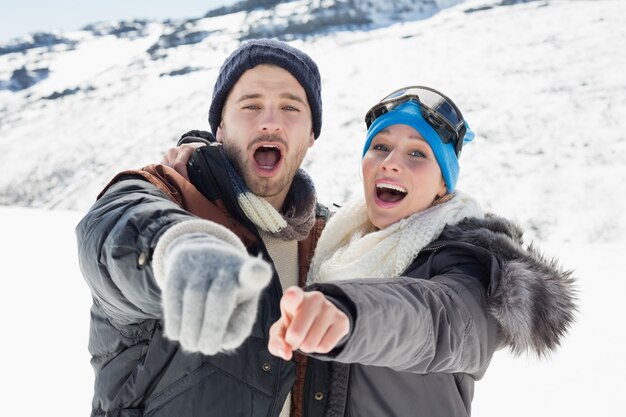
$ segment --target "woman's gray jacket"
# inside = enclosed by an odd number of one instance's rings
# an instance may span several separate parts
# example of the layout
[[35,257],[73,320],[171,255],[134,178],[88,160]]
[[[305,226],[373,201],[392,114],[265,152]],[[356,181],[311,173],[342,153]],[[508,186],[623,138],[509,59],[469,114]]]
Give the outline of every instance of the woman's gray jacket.
[[404,416],[449,417],[470,415],[475,382],[483,376],[497,348],[507,346],[515,353],[531,350],[541,355],[555,348],[573,320],[575,309],[575,291],[570,273],[561,271],[553,262],[547,261],[534,249],[523,247],[521,230],[505,220],[492,215],[482,220],[468,218],[455,226],[447,226],[439,238],[422,251],[401,277],[386,279],[363,279],[311,285],[308,289],[322,291],[349,314],[352,324],[351,332],[343,345],[326,355],[315,355],[319,359],[332,360],[330,397],[325,416],[330,417]]

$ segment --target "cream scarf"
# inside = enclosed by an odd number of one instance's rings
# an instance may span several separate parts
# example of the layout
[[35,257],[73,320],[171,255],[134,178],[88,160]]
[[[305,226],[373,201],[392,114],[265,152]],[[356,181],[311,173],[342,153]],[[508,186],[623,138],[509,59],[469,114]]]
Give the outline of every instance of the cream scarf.
[[228,158],[220,145],[215,145],[220,147],[225,163],[226,169],[236,195],[238,203],[247,218],[251,221],[261,230],[279,239],[286,241],[299,241],[305,239],[309,233],[315,221],[316,197],[315,189],[312,180],[304,170],[300,169],[296,172],[284,203],[282,213],[277,211],[270,203],[250,191],[237,171]]
[[327,224],[318,242],[308,275],[308,283],[323,282],[362,278],[371,278],[396,277],[402,274],[423,248],[438,237],[446,225],[453,225],[468,217],[484,218],[484,212],[475,200],[468,196],[457,192],[451,200],[414,214],[381,230],[376,229],[368,219],[364,198],[360,197],[350,201],[334,214]]

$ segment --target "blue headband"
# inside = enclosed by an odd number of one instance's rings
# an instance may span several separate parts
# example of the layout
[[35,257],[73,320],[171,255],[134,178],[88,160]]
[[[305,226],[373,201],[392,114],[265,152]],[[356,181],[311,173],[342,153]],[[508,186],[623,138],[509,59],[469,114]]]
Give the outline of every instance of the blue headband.
[[[363,151],[363,157],[369,149],[373,138],[382,130],[392,125],[401,124],[410,126],[417,130],[430,146],[441,170],[448,192],[453,193],[459,176],[460,168],[453,143],[444,143],[432,127],[424,119],[421,113],[419,104],[412,101],[401,104],[401,105],[389,112],[377,118],[371,125],[367,133],[365,145]],[[467,131],[463,139],[465,143],[473,140],[474,134],[466,123]]]

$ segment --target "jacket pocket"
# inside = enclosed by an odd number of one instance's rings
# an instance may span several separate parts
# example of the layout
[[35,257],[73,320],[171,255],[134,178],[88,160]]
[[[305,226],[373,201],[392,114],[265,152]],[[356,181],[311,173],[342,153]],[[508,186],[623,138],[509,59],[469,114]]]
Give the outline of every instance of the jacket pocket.
[[208,363],[204,363],[200,368],[182,378],[152,397],[149,398],[146,402],[145,416],[149,415],[165,404],[185,391],[198,384],[201,379],[209,377],[217,371],[215,367]]
[[143,417],[144,415],[144,411],[139,409],[121,409],[119,414],[117,415],[120,417]]
[[144,417],[144,410],[140,409],[114,409],[116,410],[106,412],[106,413],[100,411],[98,412],[94,411],[91,415],[91,417]]

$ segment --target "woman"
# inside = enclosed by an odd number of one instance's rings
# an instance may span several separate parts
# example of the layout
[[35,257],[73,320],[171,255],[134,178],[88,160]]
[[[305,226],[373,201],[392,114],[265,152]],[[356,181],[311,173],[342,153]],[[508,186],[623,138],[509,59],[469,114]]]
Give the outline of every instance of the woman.
[[291,286],[281,300],[282,318],[273,325],[268,349],[275,355],[288,360],[296,349],[320,359],[332,360],[331,385],[326,416],[469,416],[475,381],[482,378],[496,349],[505,345],[517,354],[531,350],[542,356],[556,347],[571,323],[576,309],[572,278],[532,248],[523,246],[521,229],[505,219],[484,212],[474,199],[454,190],[459,174],[458,160],[463,144],[474,137],[455,104],[441,93],[426,87],[407,87],[394,92],[373,107],[365,116],[368,130],[363,153],[362,169],[364,196],[347,203],[331,218],[319,241],[311,267],[306,292]]

